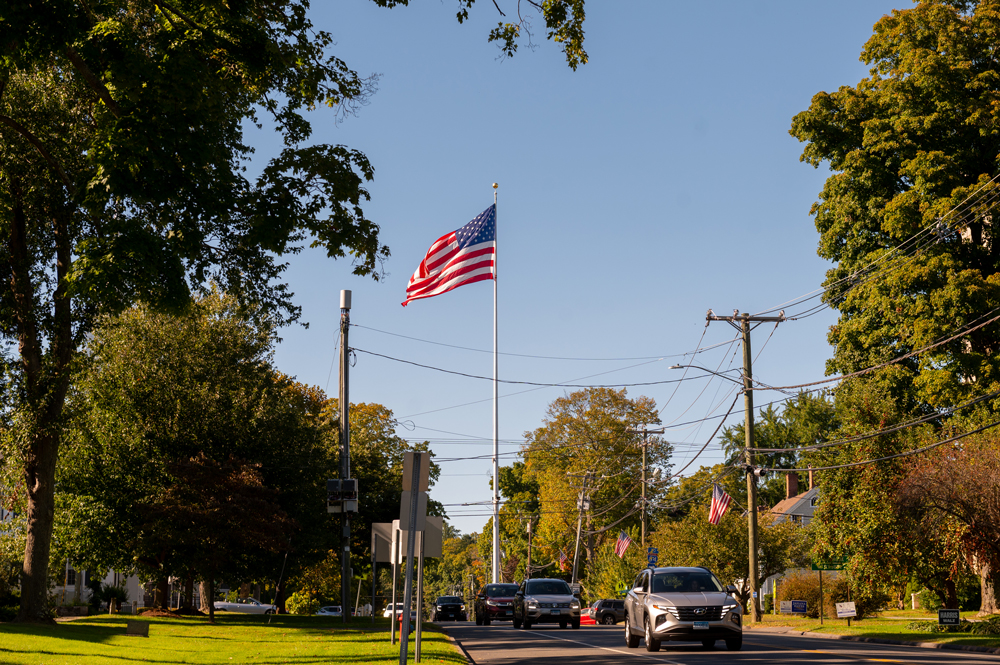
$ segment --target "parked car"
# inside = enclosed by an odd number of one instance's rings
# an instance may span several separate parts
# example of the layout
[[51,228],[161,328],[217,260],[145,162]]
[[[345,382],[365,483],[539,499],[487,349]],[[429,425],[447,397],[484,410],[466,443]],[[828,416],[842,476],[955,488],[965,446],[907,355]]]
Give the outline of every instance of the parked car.
[[605,599],[596,601],[591,607],[586,609],[586,614],[597,623],[608,625],[613,625],[620,621],[624,620],[625,613],[624,604],[624,600]]
[[[382,612],[382,618],[387,619],[392,618],[392,603],[389,603]],[[396,603],[396,616],[401,615],[406,607],[403,603]]]
[[560,579],[530,579],[522,583],[514,599],[513,627],[529,629],[535,623],[558,623],[561,629],[570,625],[575,629],[580,628],[581,612],[580,601],[573,594],[568,584]]
[[475,611],[476,625],[489,625],[494,620],[509,620],[513,618],[513,605],[514,597],[519,588],[517,584],[486,584],[476,596]]
[[324,606],[319,609],[315,614],[317,616],[340,617],[343,617],[342,606]]
[[742,610],[740,604],[732,595],[737,590],[731,585],[725,588],[708,569],[700,567],[663,567],[642,570],[637,576],[625,600],[625,638],[628,648],[637,648],[641,639],[645,640],[646,651],[658,651],[662,641],[701,641],[705,648],[713,648],[718,639],[724,640],[729,650],[740,650],[742,645]]
[[216,611],[226,611],[257,614],[274,614],[276,610],[276,606],[272,604],[264,604],[252,598],[239,598],[235,602],[223,601],[214,601],[214,607]]
[[457,621],[467,621],[466,607],[462,599],[456,596],[441,596],[436,599],[432,621],[452,620]]

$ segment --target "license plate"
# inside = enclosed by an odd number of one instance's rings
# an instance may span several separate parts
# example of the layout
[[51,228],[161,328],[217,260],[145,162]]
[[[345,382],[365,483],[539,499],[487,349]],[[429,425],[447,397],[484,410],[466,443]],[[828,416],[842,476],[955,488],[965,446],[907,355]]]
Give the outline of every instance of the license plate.
[[511,615],[512,613],[512,611],[508,610],[503,613],[506,615]]
[[560,614],[560,610],[558,609],[552,609],[551,612],[551,614],[556,615]]
[[693,626],[694,630],[705,630],[709,629],[709,622],[705,621],[696,621]]

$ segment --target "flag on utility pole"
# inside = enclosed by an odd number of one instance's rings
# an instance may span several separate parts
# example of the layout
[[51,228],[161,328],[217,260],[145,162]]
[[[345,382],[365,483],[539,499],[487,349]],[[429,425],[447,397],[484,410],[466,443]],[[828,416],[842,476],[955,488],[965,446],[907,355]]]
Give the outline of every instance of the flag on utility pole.
[[615,553],[619,558],[623,558],[626,551],[632,542],[631,538],[624,531],[620,531],[619,535],[614,548]]
[[710,509],[709,522],[716,526],[727,511],[732,500],[731,496],[726,493],[719,484],[714,483]]

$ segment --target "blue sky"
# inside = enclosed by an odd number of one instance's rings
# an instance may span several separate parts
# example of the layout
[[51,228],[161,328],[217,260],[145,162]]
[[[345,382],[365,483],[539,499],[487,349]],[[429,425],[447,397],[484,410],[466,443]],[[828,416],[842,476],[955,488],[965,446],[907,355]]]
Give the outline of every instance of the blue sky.
[[[798,162],[802,146],[787,133],[793,115],[807,108],[814,93],[856,83],[868,73],[857,57],[876,20],[904,2],[869,0],[680,3],[665,1],[588,2],[586,47],[591,61],[574,73],[535,20],[534,47],[503,61],[485,36],[500,18],[491,2],[479,0],[465,25],[457,25],[453,0],[384,10],[367,0],[341,0],[315,5],[312,20],[336,39],[334,53],[362,75],[380,74],[379,89],[359,115],[335,124],[332,110],[314,112],[315,141],[346,145],[365,152],[376,168],[366,215],[377,222],[392,253],[382,282],[353,276],[349,261],[334,262],[313,249],[290,258],[287,277],[310,328],[286,328],[275,357],[279,369],[337,395],[337,376],[333,371],[340,288],[353,290],[351,347],[483,377],[492,374],[492,355],[412,340],[397,335],[481,350],[492,346],[492,285],[486,281],[401,308],[407,280],[434,239],[467,223],[493,202],[491,183],[498,182],[499,344],[501,353],[589,360],[500,356],[501,379],[554,383],[638,383],[680,378],[678,354],[731,340],[735,332],[724,322],[705,327],[705,312],[763,311],[817,288],[828,266],[814,254],[818,237],[808,212],[828,173]],[[489,509],[451,505],[490,499],[491,382],[441,373],[358,353],[351,375],[351,402],[380,402],[395,411],[403,437],[430,441],[439,459],[482,457],[442,462],[443,476],[431,495],[447,505],[451,522],[464,532],[481,529]],[[756,329],[754,376],[774,386],[821,379],[830,353],[825,332],[836,317],[828,309],[810,318]],[[687,462],[713,431],[715,423],[681,424],[725,411],[733,397],[729,383],[686,381],[661,412],[678,468]],[[505,385],[500,403],[501,461],[509,464],[525,432],[540,426],[548,404],[569,389]],[[725,344],[697,356],[696,363],[714,369],[740,365],[738,347]],[[629,388],[630,396],[649,395],[664,407],[675,384]],[[262,157],[279,148],[266,129],[250,137]],[[691,468],[721,461],[720,448],[713,443]],[[757,403],[783,396],[761,393]],[[497,0],[511,14],[512,0]]]

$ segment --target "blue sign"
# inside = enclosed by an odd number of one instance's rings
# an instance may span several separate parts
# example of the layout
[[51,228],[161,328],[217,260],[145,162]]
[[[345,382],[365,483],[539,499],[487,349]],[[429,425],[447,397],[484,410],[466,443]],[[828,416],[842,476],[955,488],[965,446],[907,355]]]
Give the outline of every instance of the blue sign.
[[796,601],[791,601],[792,609],[791,608],[792,613],[800,613],[805,614],[807,611],[807,601]]

